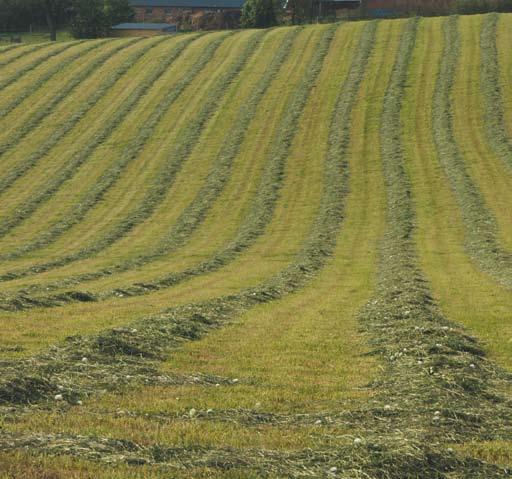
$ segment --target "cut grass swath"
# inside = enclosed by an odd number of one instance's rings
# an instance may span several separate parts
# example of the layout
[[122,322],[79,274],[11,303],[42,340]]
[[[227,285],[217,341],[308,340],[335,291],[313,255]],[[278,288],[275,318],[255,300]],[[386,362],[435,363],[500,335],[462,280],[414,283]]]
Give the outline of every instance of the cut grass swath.
[[497,228],[496,220],[486,206],[481,194],[469,175],[465,162],[455,140],[453,130],[453,121],[451,111],[451,99],[455,70],[457,62],[459,40],[457,30],[457,17],[450,17],[445,21],[444,30],[445,53],[442,57],[434,98],[433,121],[433,133],[439,160],[454,193],[460,207],[466,227],[466,246],[470,254],[481,268],[502,284],[508,287],[512,286],[512,254],[502,248],[497,239]]
[[[62,123],[35,152],[24,161],[20,162],[5,175],[0,178],[0,191],[4,192],[18,179],[34,166],[72,129],[90,109],[94,107],[109,90],[129,69],[131,64],[127,62],[118,67],[103,83],[72,116]],[[139,40],[121,43],[117,47],[102,54],[91,63],[67,85],[63,87],[59,94],[41,109],[33,115],[31,119],[19,130],[13,134],[8,141],[0,145],[0,156],[20,142],[47,117],[48,113],[76,89],[85,79],[94,74],[97,69],[113,56]],[[129,59],[135,62],[141,54],[147,53],[145,48]]]
[[[13,74],[8,76],[0,82],[0,91],[16,81],[50,58],[59,54],[75,45],[74,41],[69,43],[64,43],[58,46],[52,45],[51,46],[45,45],[42,47],[36,47],[30,51],[30,53],[42,49],[50,50],[43,55],[37,57],[22,68],[16,70]],[[20,58],[24,55],[21,52]],[[0,65],[1,66],[7,66],[5,65]]]
[[90,52],[104,45],[105,41],[99,41],[97,42],[78,42],[75,44],[77,52],[67,57],[64,61],[60,61],[52,68],[47,71],[35,81],[25,86],[24,90],[21,94],[17,94],[10,102],[2,106],[0,110],[0,118],[4,117],[23,102],[24,100],[30,96],[38,93],[39,88],[52,79],[57,74],[70,65],[85,54]]
[[[507,401],[498,393],[508,376],[496,366],[485,360],[483,351],[476,341],[444,318],[432,298],[429,287],[419,267],[415,247],[415,214],[410,192],[411,188],[401,141],[401,111],[410,60],[414,49],[417,20],[411,20],[406,28],[385,99],[381,122],[381,139],[384,174],[387,192],[387,223],[386,232],[381,244],[377,291],[361,312],[361,321],[370,335],[375,351],[386,364],[386,369],[376,388],[378,395],[376,400],[381,409],[364,438],[369,447],[380,442],[381,451],[370,453],[380,464],[381,474],[389,473],[389,461],[407,449],[418,477],[449,477],[437,473],[442,470],[447,474],[453,470],[453,461],[457,461],[457,472],[463,477],[503,477],[504,469],[455,456],[445,443],[465,440],[470,436],[487,437],[510,437],[512,429]],[[399,469],[392,477],[415,477],[405,470],[398,476]]]
[[490,145],[509,169],[512,171],[512,138],[509,137],[506,127],[504,115],[503,94],[500,82],[500,76],[498,59],[497,36],[497,25],[500,18],[498,14],[490,14],[485,17],[481,33],[481,49],[483,53],[481,56],[481,83],[483,90],[483,96],[485,111],[485,118],[484,125]]
[[[5,309],[18,309],[57,306],[71,302],[103,300],[115,296],[135,296],[171,286],[191,276],[206,273],[218,269],[233,259],[241,251],[251,245],[263,231],[272,214],[279,191],[275,182],[282,174],[288,151],[299,116],[307,97],[303,97],[305,88],[303,85],[299,85],[297,94],[288,110],[288,113],[281,123],[281,128],[270,155],[273,160],[262,181],[260,192],[246,220],[240,229],[239,236],[224,249],[197,267],[181,274],[171,274],[156,281],[133,285],[132,287],[107,291],[97,297],[88,292],[74,291],[43,297],[28,296],[24,294],[4,299],[1,307]],[[362,73],[357,65],[370,54],[369,44],[375,33],[376,24],[370,23],[362,43],[362,52],[354,61],[354,65],[347,83],[346,97],[341,97],[340,101],[348,104],[338,105],[337,109],[343,109],[338,115],[348,116],[355,100],[351,95],[354,95],[355,84],[360,84]],[[343,135],[343,145],[333,144],[332,148],[344,149],[348,140],[348,123],[339,135]],[[306,250],[311,247],[317,256],[321,241],[313,235]],[[333,215],[342,205],[335,206],[322,205],[321,212],[330,207]],[[314,230],[318,233],[324,231],[328,226],[319,224]],[[301,272],[307,271],[309,267],[296,265]],[[312,80],[308,78],[305,82],[308,86]],[[309,258],[310,253],[303,252],[304,256]],[[294,274],[285,272],[284,276]],[[337,177],[333,171],[333,179]],[[296,106],[299,101],[300,109]],[[325,244],[323,248],[329,248]]]
[[[113,355],[128,353],[127,361],[133,352],[136,356],[130,367],[134,378],[143,371],[150,372],[152,367],[144,358],[162,358],[165,352],[185,339],[197,339],[210,329],[219,325],[231,315],[240,313],[254,305],[277,298],[296,289],[319,269],[325,261],[328,252],[318,245],[319,240],[336,232],[342,218],[339,214],[347,186],[345,182],[347,170],[341,171],[338,149],[344,147],[337,141],[331,150],[326,173],[331,184],[324,192],[324,199],[315,228],[308,243],[295,263],[262,286],[234,295],[204,303],[177,308],[159,317],[143,320],[143,329],[125,328],[108,331],[95,337],[77,337],[68,344],[58,348],[58,357],[53,354],[40,358],[42,362],[39,374],[47,368],[42,363],[60,364],[60,384],[65,380],[63,374],[74,375],[78,348],[80,357],[86,356],[86,349],[90,351],[89,357],[97,357],[99,369],[108,368],[118,379],[103,377],[112,385],[120,380],[126,381],[126,374],[119,374],[121,365],[113,361]],[[294,97],[291,107],[287,112],[286,127],[283,132],[283,141],[290,142],[295,130],[294,126],[298,120],[319,72],[335,29],[331,27],[326,30]],[[47,377],[28,386],[27,394],[39,401],[48,399],[56,386]],[[1,387],[3,402],[11,401],[12,385],[26,381],[19,375],[31,362],[20,361],[12,363],[12,372],[18,376],[13,383],[6,380]],[[359,76],[351,80],[360,80],[364,71],[365,55],[371,51],[371,40],[375,29],[371,23],[373,28],[368,28],[369,32],[354,66],[359,72]],[[93,391],[99,376],[84,378],[84,392]],[[332,131],[333,141],[338,138],[339,130],[333,126]],[[341,96],[349,97],[353,92],[343,88]],[[38,372],[32,367],[27,373],[31,378]],[[16,394],[17,402],[24,402],[23,395]],[[70,391],[67,397],[72,401],[76,394]],[[345,122],[343,131],[348,134],[348,126]],[[333,245],[336,238],[332,238],[328,245]],[[336,223],[335,228],[330,222]]]
[[[60,187],[63,183],[72,177],[80,166],[84,163],[98,146],[105,141],[124,119],[128,111],[130,111],[147,92],[158,77],[164,73],[166,69],[195,37],[192,37],[180,43],[176,47],[174,55],[170,55],[156,67],[146,79],[138,85],[135,91],[109,119],[104,125],[103,129],[95,135],[93,139],[86,148],[74,154],[72,158],[59,174],[55,176],[47,183],[46,188],[33,195],[31,199],[18,207],[14,213],[4,219],[0,228],[0,236],[5,234],[25,220],[45,201],[49,199]],[[118,71],[114,74],[109,83],[115,83],[132,65],[124,64],[124,70]],[[97,90],[96,94],[100,98],[105,90]]]
[[[210,175],[205,185],[198,194],[195,201],[185,210],[157,250],[129,260],[107,269],[68,278],[65,283],[61,281],[55,284],[46,284],[37,288],[46,290],[61,287],[65,284],[71,284],[94,279],[140,266],[180,247],[193,232],[204,218],[211,204],[221,192],[229,177],[229,172],[232,162],[244,140],[244,134],[258,107],[259,102],[271,84],[288,54],[299,31],[295,28],[285,38],[263,77],[258,83],[250,97],[240,111],[230,138],[218,155],[216,160],[212,166]],[[276,135],[268,154],[267,172],[259,188],[260,195],[256,197],[254,205],[246,220],[240,229],[244,233],[235,238],[228,251],[220,252],[209,261],[181,275],[170,275],[157,281],[160,287],[169,286],[176,283],[178,279],[184,279],[192,275],[212,271],[225,265],[229,258],[242,251],[260,234],[271,217],[273,208],[278,195],[288,151],[290,144],[282,135]],[[211,98],[219,97],[224,79],[217,85],[218,93]],[[138,287],[148,290],[141,285],[134,285],[133,295]],[[260,201],[259,197],[264,197],[265,201]],[[155,281],[153,289],[158,288]]]
[[[187,134],[182,136],[168,156],[165,170],[161,171],[145,198],[131,215],[99,240],[84,249],[50,263],[35,266],[23,272],[39,272],[67,264],[73,261],[85,258],[107,247],[120,238],[151,214],[165,195],[165,191],[171,186],[177,173],[199,137],[205,123],[221,101],[227,85],[239,74],[250,54],[254,52],[264,33],[258,33],[251,39],[245,50],[223,75],[218,79],[209,96],[210,100],[203,104],[200,111],[187,128]],[[67,217],[48,231],[43,238],[38,238],[38,247],[47,244],[82,219],[86,212],[100,200],[108,188],[112,186],[119,177],[127,163],[136,157],[150,137],[153,131],[165,113],[186,87],[210,60],[222,39],[212,42],[188,74],[170,91],[152,114],[144,129],[124,148],[120,162],[115,164],[94,186],[89,196],[82,200],[79,208],[74,209],[71,218]],[[18,271],[18,275],[24,274]]]

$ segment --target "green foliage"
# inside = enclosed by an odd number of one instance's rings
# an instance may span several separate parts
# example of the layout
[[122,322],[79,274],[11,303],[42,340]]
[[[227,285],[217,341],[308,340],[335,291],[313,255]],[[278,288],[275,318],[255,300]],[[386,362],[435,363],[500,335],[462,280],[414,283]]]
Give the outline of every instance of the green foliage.
[[273,26],[277,23],[273,0],[248,0],[244,5],[242,10],[241,23],[242,27],[249,28],[263,28]]
[[134,11],[130,6],[127,0],[104,0],[104,12],[110,26],[118,24],[123,22],[132,21],[134,17]]
[[107,36],[111,26],[123,22],[132,20],[134,14],[127,0],[73,0],[73,17],[71,23],[71,31],[76,38],[94,38]]

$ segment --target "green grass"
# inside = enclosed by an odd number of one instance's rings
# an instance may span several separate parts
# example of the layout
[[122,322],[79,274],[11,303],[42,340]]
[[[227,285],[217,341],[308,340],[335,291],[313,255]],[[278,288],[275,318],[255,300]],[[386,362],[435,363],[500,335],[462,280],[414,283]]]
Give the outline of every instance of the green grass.
[[[511,460],[512,297],[509,258],[511,244],[509,145],[511,136],[509,28],[512,15],[397,20],[180,35],[139,40],[123,39],[32,45],[1,49],[0,158],[0,478],[182,478],[331,477],[406,479],[502,478]],[[484,127],[493,103],[501,107],[492,129]]]
[[[38,31],[36,32],[23,32],[5,33],[0,35],[0,46],[6,45],[10,45],[10,37],[12,36],[21,38],[22,44],[32,44],[45,43],[50,41],[50,36],[49,32],[43,31]],[[57,30],[57,42],[64,42],[73,40],[73,37],[69,31],[65,30]]]

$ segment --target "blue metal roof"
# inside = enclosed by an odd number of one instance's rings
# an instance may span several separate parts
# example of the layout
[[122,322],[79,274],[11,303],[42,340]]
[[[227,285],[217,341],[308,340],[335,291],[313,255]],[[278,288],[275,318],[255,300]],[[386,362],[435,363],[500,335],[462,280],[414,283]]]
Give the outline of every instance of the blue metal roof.
[[244,4],[246,0],[129,0],[130,5],[133,7],[143,7],[147,8],[156,7],[171,7],[194,8],[241,8]]
[[173,25],[165,23],[122,23],[112,27],[112,29],[121,30],[129,29],[144,30],[166,30],[170,28],[174,30],[176,29],[176,25]]

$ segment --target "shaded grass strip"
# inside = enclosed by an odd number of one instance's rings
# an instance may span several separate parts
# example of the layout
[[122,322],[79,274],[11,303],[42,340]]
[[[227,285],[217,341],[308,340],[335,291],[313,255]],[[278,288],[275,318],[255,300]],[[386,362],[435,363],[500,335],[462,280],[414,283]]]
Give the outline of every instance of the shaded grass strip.
[[460,45],[459,41],[457,17],[450,17],[444,23],[444,48],[433,100],[433,136],[439,160],[460,208],[464,222],[466,236],[465,241],[466,249],[482,270],[507,287],[512,287],[512,254],[502,248],[497,237],[498,226],[494,217],[485,204],[483,197],[467,171],[464,158],[455,140],[453,121],[453,114],[451,108],[455,74]]

